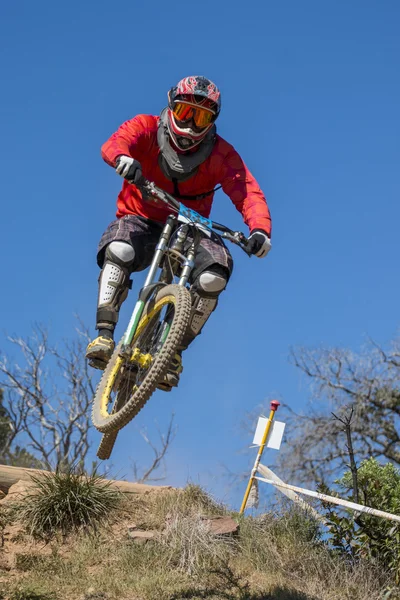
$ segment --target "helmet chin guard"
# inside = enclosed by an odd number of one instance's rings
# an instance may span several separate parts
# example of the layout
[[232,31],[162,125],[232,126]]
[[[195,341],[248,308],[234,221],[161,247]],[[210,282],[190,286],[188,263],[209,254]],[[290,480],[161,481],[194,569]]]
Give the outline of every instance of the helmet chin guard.
[[179,126],[172,111],[168,107],[167,112],[167,119],[168,131],[173,142],[177,147],[179,149],[184,151],[192,149],[201,143],[206,136],[211,127],[213,127],[213,123],[206,127],[202,128],[200,132],[196,132],[190,125],[186,127]]

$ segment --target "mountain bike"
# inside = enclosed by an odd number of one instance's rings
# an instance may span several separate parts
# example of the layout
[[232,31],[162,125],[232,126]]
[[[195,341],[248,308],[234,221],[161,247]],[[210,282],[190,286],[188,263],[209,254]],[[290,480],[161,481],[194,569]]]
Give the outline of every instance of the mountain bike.
[[191,312],[191,297],[188,287],[189,278],[194,265],[194,259],[202,238],[218,231],[221,237],[239,246],[250,256],[247,250],[248,240],[243,233],[231,229],[202,216],[179,202],[172,196],[143,177],[140,186],[144,197],[149,201],[153,199],[164,203],[172,210],[162,230],[146,279],[139,295],[126,331],[116,346],[99,382],[93,401],[92,421],[96,429],[103,434],[97,455],[102,460],[109,458],[119,431],[138,414],[166,374],[189,324]]

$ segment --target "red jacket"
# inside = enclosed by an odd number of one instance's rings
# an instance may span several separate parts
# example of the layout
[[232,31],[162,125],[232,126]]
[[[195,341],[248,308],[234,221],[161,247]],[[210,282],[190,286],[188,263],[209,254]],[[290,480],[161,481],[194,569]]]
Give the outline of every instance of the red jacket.
[[[221,185],[224,192],[228,195],[248,226],[250,231],[257,228],[264,230],[270,235],[271,231],[271,219],[266,200],[256,181],[234,148],[217,134],[214,147],[210,155],[199,167],[195,174],[184,182],[179,182],[180,195],[192,196],[213,190],[215,186]],[[116,159],[121,154],[133,157],[141,163],[143,175],[170,194],[174,195],[174,184],[166,178],[158,164],[159,147],[157,143],[157,133],[159,117],[147,115],[140,115],[122,124],[102,147],[102,158],[114,168]],[[118,197],[116,214],[118,218],[128,214],[136,214],[155,221],[164,222],[170,212],[169,207],[149,201],[143,201],[140,190],[135,186],[124,181],[122,189]],[[197,200],[181,200],[182,203],[206,217],[210,216],[214,192],[204,198]]]

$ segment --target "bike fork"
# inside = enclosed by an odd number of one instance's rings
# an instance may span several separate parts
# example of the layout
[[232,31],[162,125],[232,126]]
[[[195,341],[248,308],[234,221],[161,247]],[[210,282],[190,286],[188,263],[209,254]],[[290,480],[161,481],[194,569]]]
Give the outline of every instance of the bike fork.
[[159,268],[172,232],[173,230],[173,225],[176,217],[170,216],[167,220],[162,232],[158,243],[155,252],[150,268],[141,292],[137,301],[125,334],[122,346],[122,352],[126,351],[127,347],[131,343],[136,331],[137,326],[141,318],[145,304],[145,300],[140,299],[144,290],[154,283],[158,268]]
[[178,285],[186,287],[190,274],[194,267],[195,250],[192,244],[187,253],[186,258],[183,264],[181,276],[178,282]]
[[[193,245],[192,245],[187,253],[185,260],[182,264],[182,268],[181,275],[178,281],[178,285],[181,286],[186,287],[191,272],[194,266],[194,262],[195,252]],[[169,320],[165,320],[163,326],[161,334],[159,343],[161,347],[165,341],[168,335],[170,327],[170,323]]]

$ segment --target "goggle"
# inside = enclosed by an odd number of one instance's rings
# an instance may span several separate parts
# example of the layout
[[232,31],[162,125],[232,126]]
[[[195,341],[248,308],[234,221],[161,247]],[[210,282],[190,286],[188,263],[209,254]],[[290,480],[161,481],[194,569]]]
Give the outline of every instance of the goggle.
[[211,124],[215,118],[215,114],[210,110],[197,105],[192,104],[184,102],[175,102],[173,109],[173,113],[176,118],[180,121],[185,122],[193,119],[196,127],[203,128]]

